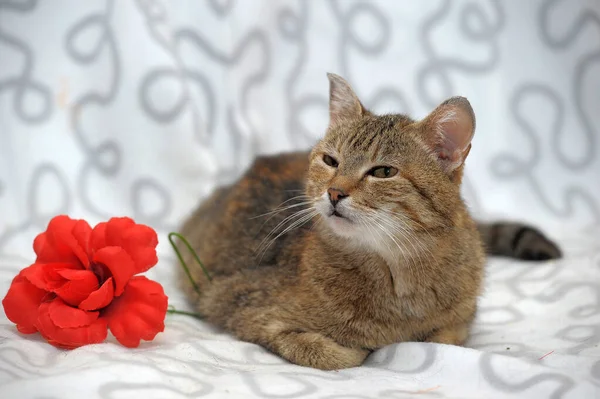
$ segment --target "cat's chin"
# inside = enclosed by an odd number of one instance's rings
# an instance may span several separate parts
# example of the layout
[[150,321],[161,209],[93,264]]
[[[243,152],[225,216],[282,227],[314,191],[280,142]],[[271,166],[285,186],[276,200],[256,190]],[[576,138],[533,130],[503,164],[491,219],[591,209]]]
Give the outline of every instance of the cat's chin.
[[332,215],[326,217],[326,221],[329,226],[334,233],[340,236],[345,237],[354,237],[357,233],[357,229],[355,224],[346,217],[340,217],[332,214]]

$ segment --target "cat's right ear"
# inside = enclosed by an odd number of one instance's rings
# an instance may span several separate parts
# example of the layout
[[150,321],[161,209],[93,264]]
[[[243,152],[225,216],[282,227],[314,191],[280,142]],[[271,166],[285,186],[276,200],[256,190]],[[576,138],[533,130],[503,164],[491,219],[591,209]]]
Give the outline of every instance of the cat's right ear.
[[463,164],[471,148],[471,142],[475,132],[475,117],[474,112],[468,100],[463,97],[452,97],[444,102],[439,106],[428,116],[421,122],[423,133],[426,143],[435,155],[443,169],[446,173],[452,177],[455,170],[459,169]]
[[327,76],[329,80],[330,88],[329,108],[330,120],[330,125],[334,125],[345,121],[355,119],[360,117],[365,114],[365,109],[349,84],[341,77],[332,73],[328,73]]

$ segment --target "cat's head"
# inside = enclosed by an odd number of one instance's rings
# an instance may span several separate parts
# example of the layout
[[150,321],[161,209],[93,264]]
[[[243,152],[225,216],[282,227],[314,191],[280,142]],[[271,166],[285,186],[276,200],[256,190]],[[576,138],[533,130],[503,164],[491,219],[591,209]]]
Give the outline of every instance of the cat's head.
[[442,103],[422,121],[416,121],[404,115],[376,115],[366,110],[348,83],[338,75],[328,74],[330,85],[330,123],[325,136],[312,150],[306,188],[308,195],[314,199],[315,206],[332,232],[339,236],[384,242],[408,237],[414,231],[448,227],[452,222],[453,213],[456,207],[463,207],[460,192],[463,164],[469,152],[475,129],[475,116],[469,103],[464,97],[453,97]]

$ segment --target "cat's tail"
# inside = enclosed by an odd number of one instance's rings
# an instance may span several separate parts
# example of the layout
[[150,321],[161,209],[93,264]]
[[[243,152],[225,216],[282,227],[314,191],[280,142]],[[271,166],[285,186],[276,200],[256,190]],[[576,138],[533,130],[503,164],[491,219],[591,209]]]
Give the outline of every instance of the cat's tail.
[[562,254],[557,244],[546,237],[537,229],[531,226],[519,223],[509,222],[494,222],[492,223],[477,223],[477,227],[482,237],[488,255],[497,256],[502,256],[525,260],[547,260],[560,258]]

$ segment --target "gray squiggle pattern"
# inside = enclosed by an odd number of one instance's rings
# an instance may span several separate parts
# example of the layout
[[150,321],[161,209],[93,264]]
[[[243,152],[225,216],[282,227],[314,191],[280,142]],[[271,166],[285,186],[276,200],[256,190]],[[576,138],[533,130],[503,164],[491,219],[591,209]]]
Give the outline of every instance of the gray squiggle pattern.
[[[8,92],[12,92],[13,100],[12,112],[20,118],[21,122],[29,124],[38,124],[43,122],[49,118],[52,112],[52,107],[51,94],[48,87],[32,79],[33,68],[34,64],[34,54],[28,44],[19,38],[12,35],[8,32],[2,30],[2,25],[0,25],[0,43],[16,51],[23,60],[23,65],[19,73],[15,76],[9,76],[0,78],[0,93],[4,91]],[[0,2],[0,15],[3,19],[9,17],[10,13],[22,13],[29,12],[35,9],[38,1],[33,0],[19,3],[7,1]],[[41,104],[36,107],[40,109],[27,109],[26,103],[32,104],[32,101],[26,102],[28,96],[37,96]]]
[[160,263],[147,274],[162,283],[173,305],[185,310],[185,302],[175,287],[171,265],[175,261],[165,237],[214,186],[234,181],[257,154],[307,148],[319,138],[327,124],[327,70],[347,76],[366,105],[380,112],[406,112],[420,118],[449,95],[466,95],[478,115],[478,129],[467,164],[464,196],[480,218],[508,217],[541,225],[564,245],[566,258],[557,262],[528,264],[492,258],[471,339],[464,348],[420,343],[395,344],[373,353],[362,368],[329,373],[293,366],[257,346],[241,342],[202,322],[181,316],[168,316],[165,333],[133,350],[123,349],[112,337],[104,344],[63,352],[48,345],[37,336],[22,337],[2,314],[0,318],[0,397],[5,398],[290,398],[352,399],[443,398],[600,398],[600,112],[600,5],[594,0],[469,1],[427,0],[417,2],[333,0],[212,0],[189,2],[158,0],[34,1],[0,0],[0,296],[5,294],[15,273],[33,260],[31,241],[55,214],[66,213],[97,223],[114,215],[128,215],[159,230]]

